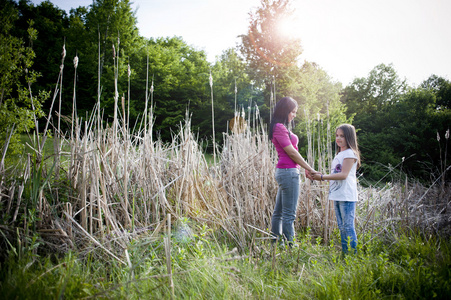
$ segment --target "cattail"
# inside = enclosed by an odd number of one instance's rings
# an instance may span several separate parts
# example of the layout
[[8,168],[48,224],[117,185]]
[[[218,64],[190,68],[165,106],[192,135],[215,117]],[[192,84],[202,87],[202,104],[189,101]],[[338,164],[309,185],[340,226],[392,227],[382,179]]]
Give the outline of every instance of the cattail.
[[77,69],[79,60],[78,56],[75,56],[73,61],[74,65],[74,68]]
[[66,54],[65,44],[63,44],[62,59],[64,61]]
[[440,142],[440,136],[438,131],[437,134],[437,141]]
[[213,78],[211,74],[211,70],[210,69],[209,81],[211,89],[211,100],[212,118],[212,127],[213,145],[213,155],[214,165],[216,165],[216,152],[215,135],[215,128],[214,119],[215,121],[214,112],[214,107],[213,88]]

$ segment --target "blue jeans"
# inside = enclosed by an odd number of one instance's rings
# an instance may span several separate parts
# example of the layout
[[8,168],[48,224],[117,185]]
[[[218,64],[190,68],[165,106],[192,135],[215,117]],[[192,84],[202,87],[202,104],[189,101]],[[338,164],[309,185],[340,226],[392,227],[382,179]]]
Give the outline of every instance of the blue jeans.
[[271,231],[273,235],[280,238],[285,237],[289,242],[293,242],[294,232],[294,221],[296,217],[296,213],[299,195],[299,189],[300,171],[296,168],[283,169],[277,168],[275,172],[275,177],[279,187],[276,198],[276,201],[271,223]]
[[342,251],[344,254],[348,253],[348,237],[350,240],[350,246],[356,253],[357,239],[355,228],[355,222],[356,202],[346,201],[334,201],[335,212],[340,233],[341,237]]

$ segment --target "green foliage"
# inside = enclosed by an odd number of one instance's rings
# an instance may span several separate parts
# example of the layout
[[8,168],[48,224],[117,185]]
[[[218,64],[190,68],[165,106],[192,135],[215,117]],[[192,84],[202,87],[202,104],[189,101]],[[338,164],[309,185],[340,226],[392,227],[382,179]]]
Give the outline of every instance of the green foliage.
[[[211,111],[209,92],[210,90],[208,84],[209,66],[206,60],[206,56],[204,52],[195,50],[184,42],[179,38],[173,38],[169,39],[159,39],[150,57],[152,61],[150,70],[155,76],[155,81],[156,89],[155,96],[156,130],[163,132],[164,128],[174,128],[181,123],[185,115],[187,109],[193,113],[193,122],[197,125],[196,129],[202,126],[199,120],[204,120],[207,116],[211,116],[211,113],[205,113]],[[202,136],[206,134],[211,135],[211,131],[209,126],[201,131]],[[168,138],[168,134],[162,134],[162,137]],[[164,53],[165,55],[161,57],[158,53]]]
[[[433,76],[416,89],[407,89],[404,82],[400,80],[392,66],[379,65],[372,70],[367,78],[355,79],[353,83],[345,88],[342,99],[347,108],[346,113],[348,117],[354,115],[354,124],[357,130],[363,161],[361,172],[365,173],[368,180],[379,181],[388,171],[391,175],[385,177],[388,181],[394,178],[395,173],[391,173],[394,166],[401,166],[403,171],[412,176],[426,180],[434,179],[429,175],[438,176],[444,170],[440,170],[441,160],[446,157],[440,157],[441,149],[446,147],[447,139],[437,143],[436,137],[438,132],[443,137],[451,122],[451,113],[447,105],[448,90],[451,85],[449,81]],[[436,102],[439,97],[440,103]],[[449,157],[448,153],[443,155]]]
[[43,115],[42,106],[42,102],[48,97],[48,93],[44,92],[39,92],[37,97],[31,94],[31,87],[37,80],[40,74],[31,69],[35,58],[35,53],[31,47],[32,42],[36,39],[37,33],[33,27],[34,21],[29,21],[27,33],[30,41],[30,46],[25,46],[25,42],[21,39],[12,35],[13,24],[18,18],[18,11],[12,1],[4,1],[0,11],[0,23],[5,24],[0,31],[0,51],[2,54],[0,57],[0,143],[2,151],[7,144],[9,136],[14,128],[14,134],[9,143],[9,150],[11,154],[17,153],[21,150],[21,146],[18,134],[29,131],[35,128],[35,120]]
[[[64,44],[65,30],[68,26],[68,22],[66,12],[56,7],[49,1],[44,1],[37,6],[35,6],[29,1],[20,0],[17,6],[20,16],[14,24],[12,34],[25,40],[28,36],[28,23],[33,20],[33,28],[37,31],[32,43],[33,49],[36,54],[34,61],[33,68],[44,76],[40,76],[32,87],[34,92],[41,90],[50,91],[54,89],[54,84],[58,78],[59,68],[61,61],[62,46]],[[44,106],[46,112],[49,108],[49,103],[45,103]]]
[[[247,72],[245,62],[238,54],[235,49],[231,48],[223,52],[212,68],[213,86],[215,109],[215,126],[217,131],[226,133],[228,121],[235,116],[241,116],[245,115],[247,121],[249,112],[255,113],[255,109],[260,109],[264,103],[262,91],[258,89],[254,89],[253,82]],[[209,128],[211,133],[211,118],[208,120],[200,121],[201,127]],[[193,116],[194,120],[197,117]]]
[[442,77],[436,75],[432,75],[419,86],[424,89],[431,90],[436,96],[436,106],[437,110],[451,109],[451,82]]
[[319,113],[321,116],[332,115],[343,115],[344,106],[340,101],[341,83],[334,83],[324,70],[323,70],[316,64],[305,61],[301,69],[300,80],[293,94],[298,95],[299,100],[299,104],[303,111],[303,113],[314,119]]
[[340,97],[341,83],[334,83],[324,70],[314,63],[305,62],[300,71],[300,79],[296,87],[295,95],[299,95],[298,98],[299,107],[296,127],[295,132],[299,135],[300,141],[300,152],[304,155],[309,153],[309,145],[315,157],[319,160],[323,157],[322,165],[318,166],[323,172],[327,172],[328,168],[327,162],[332,160],[334,153],[327,153],[327,149],[334,149],[334,134],[335,128],[344,123],[352,123],[352,116],[347,117],[345,113],[345,106],[340,101]]

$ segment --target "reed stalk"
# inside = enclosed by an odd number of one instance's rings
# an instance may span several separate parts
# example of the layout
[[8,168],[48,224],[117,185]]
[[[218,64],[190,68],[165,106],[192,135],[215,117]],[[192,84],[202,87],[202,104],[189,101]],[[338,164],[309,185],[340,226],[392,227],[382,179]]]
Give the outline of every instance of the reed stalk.
[[[99,136],[100,138],[101,126],[100,103],[101,91],[101,41],[100,28],[98,24],[98,66],[97,95],[97,130],[98,128],[97,136]],[[99,143],[99,147],[100,149],[100,145]]]
[[213,78],[210,70],[209,81],[211,93],[211,100],[212,118],[212,133],[213,141],[212,139],[213,147],[213,152],[214,164],[216,167],[216,148],[215,129],[215,124],[214,119],[215,121],[214,113],[213,86]]

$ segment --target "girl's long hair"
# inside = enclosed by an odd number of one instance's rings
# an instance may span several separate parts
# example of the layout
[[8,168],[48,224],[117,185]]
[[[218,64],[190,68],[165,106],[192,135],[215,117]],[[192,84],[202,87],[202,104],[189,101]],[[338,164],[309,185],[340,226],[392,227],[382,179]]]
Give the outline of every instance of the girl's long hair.
[[[340,129],[343,131],[345,139],[346,139],[347,147],[353,150],[357,158],[357,167],[360,167],[360,152],[358,146],[356,131],[354,126],[350,124],[343,124],[339,126],[338,126],[336,130]],[[337,152],[340,152],[340,149],[337,145]]]
[[[273,137],[273,131],[274,127],[277,123],[281,123],[286,127],[288,128],[289,124],[288,123],[288,116],[290,112],[298,106],[297,102],[292,98],[290,97],[284,97],[279,100],[275,106],[271,121],[269,128],[269,132],[268,136],[271,141]],[[293,128],[294,126],[294,122],[292,120],[291,124]]]

